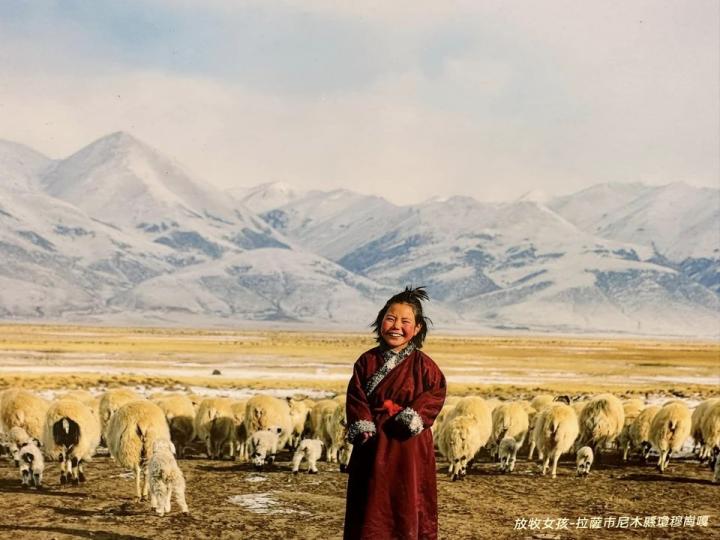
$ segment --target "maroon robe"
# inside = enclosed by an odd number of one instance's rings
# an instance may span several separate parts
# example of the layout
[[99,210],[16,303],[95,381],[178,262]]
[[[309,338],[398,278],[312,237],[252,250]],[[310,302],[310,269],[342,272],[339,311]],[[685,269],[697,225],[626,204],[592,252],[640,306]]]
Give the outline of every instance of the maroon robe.
[[[446,384],[442,372],[430,357],[418,350],[412,352],[386,375],[367,396],[368,381],[384,363],[382,349],[378,347],[365,353],[357,360],[347,393],[347,417],[350,434],[365,431],[374,424],[375,434],[365,443],[361,445],[356,437],[348,469],[349,474],[344,533],[344,539],[436,539],[438,534],[435,456],[431,427],[445,400]],[[419,434],[410,436],[406,424],[398,421],[406,412],[415,417],[414,427],[420,431],[420,420],[423,428]],[[387,399],[407,410],[393,418],[383,405]]]

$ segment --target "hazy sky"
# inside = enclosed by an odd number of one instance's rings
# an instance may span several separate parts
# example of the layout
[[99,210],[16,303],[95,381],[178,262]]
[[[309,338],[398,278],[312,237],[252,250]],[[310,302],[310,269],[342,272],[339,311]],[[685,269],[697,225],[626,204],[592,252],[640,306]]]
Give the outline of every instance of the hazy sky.
[[605,0],[479,1],[254,1],[216,0],[32,1],[0,0],[0,138],[24,143],[52,157],[64,157],[107,133],[123,129],[178,160],[197,178],[224,188],[279,180],[299,188],[344,188],[381,195],[398,203],[414,203],[429,197],[465,194],[484,200],[510,200],[532,189],[562,195],[599,182],[686,183],[720,187],[720,143],[720,10],[718,0],[666,1]]

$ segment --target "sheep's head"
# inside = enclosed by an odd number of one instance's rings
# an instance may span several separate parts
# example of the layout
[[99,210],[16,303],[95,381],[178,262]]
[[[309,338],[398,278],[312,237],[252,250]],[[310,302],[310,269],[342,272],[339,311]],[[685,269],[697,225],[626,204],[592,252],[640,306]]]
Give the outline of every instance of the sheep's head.
[[589,473],[594,459],[594,455],[592,450],[589,446],[584,446],[578,450],[576,457],[577,473],[578,476],[587,476]]
[[153,443],[152,450],[154,455],[157,452],[168,452],[172,454],[172,455],[176,455],[176,451],[175,446],[170,440],[166,439],[156,439]]

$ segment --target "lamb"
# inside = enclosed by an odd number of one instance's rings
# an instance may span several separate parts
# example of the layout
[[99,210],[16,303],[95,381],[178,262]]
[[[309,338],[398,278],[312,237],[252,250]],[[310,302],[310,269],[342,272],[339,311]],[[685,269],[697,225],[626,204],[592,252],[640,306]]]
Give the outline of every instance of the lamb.
[[578,450],[576,454],[576,461],[577,475],[585,477],[589,474],[594,458],[593,450],[589,446],[584,446]]
[[256,468],[260,470],[264,467],[265,463],[272,465],[279,447],[280,436],[282,432],[282,428],[276,428],[260,430],[253,433],[249,440],[249,452],[251,461]]
[[175,394],[156,398],[154,401],[163,411],[167,420],[171,436],[171,440],[174,446],[177,450],[177,457],[183,459],[186,446],[190,444],[195,437],[195,410],[191,400],[186,396],[182,394]]
[[650,440],[660,453],[657,467],[660,472],[664,472],[668,464],[671,453],[680,450],[684,442],[690,435],[692,421],[690,411],[686,404],[676,401],[663,406],[653,419],[650,430]]
[[517,453],[520,446],[517,441],[517,440],[511,437],[507,437],[502,439],[498,447],[498,457],[500,464],[500,470],[503,472],[512,472],[515,466]]
[[234,460],[235,425],[233,420],[232,401],[227,398],[207,398],[200,403],[195,420],[195,427],[198,438],[206,443],[207,452],[209,459],[222,459],[226,445],[230,445],[230,455]]
[[300,465],[303,459],[304,459],[308,462],[308,474],[318,474],[317,463],[322,454],[323,442],[318,439],[303,439],[299,444],[294,454],[292,461],[292,470],[295,475],[299,472]]
[[183,514],[188,514],[189,510],[185,497],[185,490],[186,486],[184,476],[178,465],[174,456],[175,452],[175,447],[169,439],[157,439],[153,442],[152,455],[148,463],[149,490],[151,507],[161,516],[171,511],[171,495],[174,491],[176,500]]
[[644,402],[639,399],[631,399],[622,402],[624,413],[624,422],[622,430],[618,438],[618,443],[619,447],[623,452],[623,461],[628,461],[628,455],[632,447],[632,440],[630,436],[630,428],[636,418],[637,418],[644,407]]
[[631,448],[639,448],[643,462],[646,462],[652,447],[650,440],[650,428],[655,415],[659,412],[661,407],[653,405],[643,409],[631,425],[629,430],[630,444]]
[[600,394],[592,399],[583,409],[579,418],[580,435],[577,446],[592,446],[598,463],[599,462],[602,449],[617,438],[621,432],[624,425],[624,411],[621,401],[615,396],[611,394]]
[[37,489],[42,489],[42,480],[44,469],[44,459],[42,454],[35,442],[31,440],[20,447],[19,450],[21,481],[24,488],[28,488],[31,484]]
[[533,438],[538,448],[539,452],[544,458],[542,474],[546,475],[550,459],[553,459],[552,478],[556,477],[557,462],[562,454],[570,450],[578,435],[579,430],[578,421],[574,411],[571,406],[561,403],[554,403],[539,413],[534,427]]
[[5,432],[9,432],[14,427],[20,427],[32,438],[42,442],[45,417],[49,403],[45,400],[24,389],[10,389],[3,394],[2,404],[0,408],[0,425]]
[[111,389],[105,392],[100,399],[99,408],[99,413],[101,429],[101,434],[103,439],[107,444],[107,429],[111,418],[116,411],[123,405],[130,402],[144,399],[132,390],[127,388],[117,388]]
[[152,402],[145,400],[129,402],[122,406],[113,414],[107,427],[108,439],[108,447],[113,458],[123,467],[131,469],[135,472],[136,486],[136,495],[138,500],[147,499],[149,484],[147,473],[147,464],[153,453],[153,445],[156,439],[170,439],[170,432],[162,409]]
[[700,403],[692,413],[691,420],[692,424],[691,429],[691,434],[696,443],[699,447],[698,456],[701,462],[703,462],[710,457],[707,453],[708,449],[705,443],[702,432],[702,426],[706,412],[716,403],[720,402],[720,398],[710,398]]
[[263,395],[256,395],[249,399],[246,405],[245,426],[248,436],[252,436],[255,432],[271,429],[276,432],[276,427],[280,429],[279,434],[278,449],[283,449],[289,438],[292,430],[289,407],[286,401],[271,396]]
[[[493,430],[491,439],[493,448],[491,453],[496,454],[501,441],[506,437],[510,437],[516,440],[517,444],[515,450],[517,452],[524,442],[528,431],[529,424],[528,415],[521,404],[514,402],[510,402],[501,404],[493,410],[492,415]],[[516,454],[512,459],[513,463],[516,458]]]
[[52,403],[48,409],[46,416],[44,439],[47,455],[57,458],[61,465],[60,484],[71,482],[75,485],[86,480],[84,472],[84,463],[91,460],[100,442],[100,425],[97,417],[88,406],[78,401],[70,399],[62,399]]

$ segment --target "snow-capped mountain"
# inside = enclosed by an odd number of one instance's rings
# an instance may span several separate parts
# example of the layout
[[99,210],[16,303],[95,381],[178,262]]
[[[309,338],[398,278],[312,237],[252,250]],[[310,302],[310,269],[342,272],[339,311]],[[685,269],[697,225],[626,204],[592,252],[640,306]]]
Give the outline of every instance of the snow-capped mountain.
[[53,163],[51,159],[23,145],[8,141],[0,140],[0,187],[10,191],[23,192],[37,188],[36,184],[40,175]]
[[469,197],[436,198],[414,206],[397,206],[381,198],[346,191],[302,191],[277,182],[225,193],[190,175],[173,160],[127,134],[115,133],[92,143],[66,159],[52,160],[20,144],[0,142],[0,317],[7,319],[189,323],[236,323],[242,321],[272,321],[319,325],[367,325],[389,294],[409,284],[427,285],[432,300],[430,310],[436,326],[466,331],[508,329],[531,331],[720,336],[720,191],[677,184],[658,187],[606,183],[556,200],[534,191],[508,203],[481,203]]
[[341,189],[328,192],[312,191],[288,203],[263,213],[262,217],[276,229],[306,248],[333,260],[337,260],[361,245],[368,239],[382,233],[401,220],[412,210],[408,208],[396,206],[380,197],[363,195]]
[[242,205],[232,204],[223,192],[193,179],[176,163],[149,146],[123,132],[117,132],[96,141],[64,160],[59,161],[42,175],[41,183],[48,194],[78,207],[91,217],[120,228],[140,230],[154,242],[169,246],[176,252],[171,261],[179,267],[219,258],[224,253],[269,246],[287,247],[286,241],[256,215]]
[[260,184],[257,186],[245,188],[238,188],[230,189],[226,191],[232,198],[249,209],[254,213],[259,214],[285,205],[304,196],[308,192],[296,189],[286,183],[278,182]]
[[600,237],[654,247],[658,254],[676,262],[681,262],[687,258],[720,257],[720,189],[696,188],[683,183],[674,183],[665,186],[651,187],[634,184],[596,186],[577,194],[553,200],[549,206],[582,229]]

